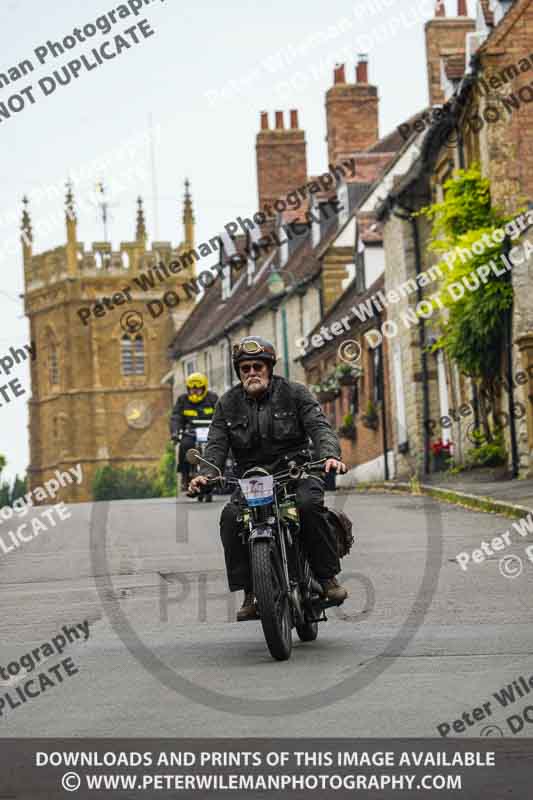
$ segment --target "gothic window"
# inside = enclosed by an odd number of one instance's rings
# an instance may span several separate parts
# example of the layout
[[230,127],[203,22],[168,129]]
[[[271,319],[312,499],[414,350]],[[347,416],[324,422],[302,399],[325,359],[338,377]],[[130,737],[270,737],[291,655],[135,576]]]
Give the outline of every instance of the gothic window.
[[59,357],[58,346],[53,334],[49,330],[47,338],[48,362],[48,378],[50,389],[58,388],[60,383],[59,368]]
[[55,386],[59,384],[59,367],[58,360],[57,345],[52,341],[50,351],[49,371],[50,377],[50,384]]
[[135,336],[125,334],[122,338],[121,343],[121,354],[122,374],[127,376],[142,375],[145,373],[145,363],[144,342],[143,338],[139,333]]

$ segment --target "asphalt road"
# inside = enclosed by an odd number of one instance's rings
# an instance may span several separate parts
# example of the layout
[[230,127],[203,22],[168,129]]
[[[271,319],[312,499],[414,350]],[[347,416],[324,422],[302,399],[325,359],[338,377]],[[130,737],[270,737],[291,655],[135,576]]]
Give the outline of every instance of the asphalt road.
[[[499,572],[499,559],[510,552],[522,555],[533,537],[511,536],[512,547],[462,572],[454,557],[461,551],[470,551],[511,527],[510,520],[437,503],[429,498],[354,493],[329,497],[354,519],[357,542],[341,574],[351,597],[321,625],[316,643],[295,643],[290,662],[273,662],[266,648],[259,622],[235,623],[233,618],[241,598],[227,592],[217,522],[222,500],[207,506],[190,501],[128,501],[71,506],[72,517],[8,554],[0,554],[0,665],[4,666],[59,635],[63,626],[89,621],[89,639],[68,644],[61,656],[52,654],[37,669],[45,670],[70,656],[79,671],[15,708],[4,706],[0,722],[0,736],[438,736],[437,726],[469,714],[458,736],[512,735],[506,717],[519,714],[533,699],[519,682],[523,696],[504,709],[493,694],[523,675],[526,683],[533,674],[532,563],[523,557],[523,574],[507,579]],[[1,684],[0,691],[13,695],[27,678],[23,671]],[[533,735],[533,710],[518,735]],[[2,521],[0,536],[17,527]],[[485,703],[490,703],[488,710],[472,714]]]

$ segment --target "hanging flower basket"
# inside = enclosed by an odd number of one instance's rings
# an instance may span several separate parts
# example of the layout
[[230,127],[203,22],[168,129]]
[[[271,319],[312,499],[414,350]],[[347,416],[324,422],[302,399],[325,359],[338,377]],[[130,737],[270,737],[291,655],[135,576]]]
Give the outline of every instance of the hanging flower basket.
[[377,430],[379,425],[379,420],[378,411],[376,407],[372,401],[369,401],[366,412],[366,414],[362,415],[362,422],[364,426],[370,429]]
[[339,375],[338,381],[341,386],[349,386],[354,385],[356,378],[354,375],[350,374],[345,374],[340,376]]
[[356,441],[357,436],[357,432],[355,426],[346,426],[342,425],[338,430],[338,435],[342,438],[348,439],[352,441]]
[[442,439],[439,439],[431,444],[433,471],[437,472],[446,470],[449,466],[452,458],[453,444],[451,441],[443,442]]
[[379,426],[379,418],[377,414],[373,414],[371,415],[363,415],[361,419],[364,426],[369,429],[377,430]]

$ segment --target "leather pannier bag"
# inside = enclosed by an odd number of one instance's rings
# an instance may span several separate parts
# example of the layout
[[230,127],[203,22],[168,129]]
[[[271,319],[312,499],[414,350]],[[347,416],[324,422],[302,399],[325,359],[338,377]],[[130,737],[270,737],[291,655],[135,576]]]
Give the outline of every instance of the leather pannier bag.
[[338,557],[341,559],[348,555],[355,541],[352,532],[352,522],[344,512],[334,509],[328,509],[330,515],[330,519],[335,531],[336,536]]

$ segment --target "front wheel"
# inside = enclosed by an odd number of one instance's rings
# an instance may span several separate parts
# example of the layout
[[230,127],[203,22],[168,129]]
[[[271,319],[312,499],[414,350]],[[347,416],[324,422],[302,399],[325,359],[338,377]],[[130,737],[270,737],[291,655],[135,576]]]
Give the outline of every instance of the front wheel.
[[292,647],[291,616],[288,598],[276,569],[275,554],[272,542],[268,540],[260,540],[253,543],[251,554],[251,562],[255,594],[262,626],[266,642],[271,655],[276,659],[281,661],[290,659]]

